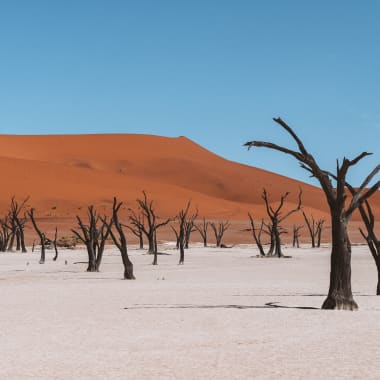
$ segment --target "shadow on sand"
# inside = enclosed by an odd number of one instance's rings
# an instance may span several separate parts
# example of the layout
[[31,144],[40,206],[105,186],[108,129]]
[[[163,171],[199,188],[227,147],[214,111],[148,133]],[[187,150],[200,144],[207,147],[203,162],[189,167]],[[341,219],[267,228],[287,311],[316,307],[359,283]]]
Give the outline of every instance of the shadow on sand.
[[278,305],[278,302],[269,302],[264,305],[239,305],[235,304],[225,305],[192,305],[188,304],[182,305],[169,305],[165,304],[149,305],[134,305],[129,307],[125,307],[124,310],[139,309],[237,309],[241,310],[250,309],[288,309],[311,310],[320,310],[320,308],[311,307],[295,306],[288,306]]

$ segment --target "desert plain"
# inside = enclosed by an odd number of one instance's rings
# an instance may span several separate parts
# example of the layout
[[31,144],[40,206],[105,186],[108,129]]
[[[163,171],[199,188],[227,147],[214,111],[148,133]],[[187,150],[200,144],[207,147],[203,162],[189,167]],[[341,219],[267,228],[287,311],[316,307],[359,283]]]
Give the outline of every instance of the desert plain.
[[0,349],[0,378],[16,380],[33,379],[244,379],[379,379],[380,298],[375,295],[377,275],[375,266],[366,246],[353,246],[352,281],[354,296],[360,308],[357,312],[319,310],[328,290],[330,249],[327,245],[311,250],[307,244],[298,249],[285,246],[284,253],[292,258],[257,258],[258,250],[252,245],[240,245],[230,249],[204,248],[194,243],[186,253],[184,265],[178,266],[178,253],[171,242],[160,245],[159,266],[151,266],[152,256],[131,246],[129,251],[136,277],[135,281],[123,281],[120,253],[114,248],[108,247],[105,252],[101,272],[85,273],[87,256],[85,249],[61,251],[58,262],[52,262],[53,251],[48,251],[45,265],[38,264],[39,253],[4,253],[0,255],[1,342]]

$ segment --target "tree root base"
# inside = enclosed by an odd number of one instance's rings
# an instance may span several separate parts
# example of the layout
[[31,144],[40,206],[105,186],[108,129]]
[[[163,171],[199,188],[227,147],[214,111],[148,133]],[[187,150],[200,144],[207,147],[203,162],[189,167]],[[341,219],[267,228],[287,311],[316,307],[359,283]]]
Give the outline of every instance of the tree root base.
[[358,310],[358,306],[356,302],[351,298],[352,299],[348,299],[341,297],[334,297],[328,296],[326,300],[324,302],[322,306],[322,309],[327,310],[345,310],[354,311]]

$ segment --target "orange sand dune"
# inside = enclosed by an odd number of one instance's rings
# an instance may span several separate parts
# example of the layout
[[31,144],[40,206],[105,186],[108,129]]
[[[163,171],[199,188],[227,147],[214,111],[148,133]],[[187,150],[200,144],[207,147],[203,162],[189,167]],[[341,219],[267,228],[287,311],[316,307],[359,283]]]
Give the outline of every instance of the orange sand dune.
[[[136,199],[144,189],[155,200],[160,216],[173,216],[190,198],[201,216],[214,219],[246,220],[247,211],[252,211],[256,218],[266,217],[261,196],[262,188],[266,187],[271,199],[276,203],[283,192],[290,191],[289,207],[293,207],[297,200],[299,188],[303,189],[303,205],[306,211],[317,217],[327,218],[327,206],[321,190],[310,185],[266,171],[226,160],[208,151],[185,137],[172,138],[144,135],[105,135],[0,136],[0,169],[4,184],[0,189],[0,207],[3,212],[13,194],[20,198],[30,195],[29,204],[36,208],[37,215],[59,219],[71,219],[76,213],[82,213],[86,205],[94,204],[102,210],[107,210],[114,195],[126,202],[126,207],[134,207]],[[295,215],[292,221],[301,220],[301,215]],[[376,205],[380,203],[380,198],[376,195]]]

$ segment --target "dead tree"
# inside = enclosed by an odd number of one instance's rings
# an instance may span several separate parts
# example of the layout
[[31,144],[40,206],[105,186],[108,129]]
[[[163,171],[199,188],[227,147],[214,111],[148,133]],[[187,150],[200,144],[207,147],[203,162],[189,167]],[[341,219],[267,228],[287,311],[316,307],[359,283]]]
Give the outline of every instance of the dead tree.
[[214,232],[216,243],[216,247],[221,247],[222,243],[222,239],[225,232],[230,226],[229,221],[225,221],[227,222],[218,222],[218,224],[211,222],[210,225]]
[[[123,228],[123,226],[119,220],[118,213],[123,203],[121,202],[118,203],[115,196],[113,203],[112,214],[112,220],[110,224],[114,225],[117,232],[118,236],[113,232],[111,226],[108,227],[110,232],[111,237],[114,243],[119,250],[120,251],[124,268],[124,279],[130,280],[134,280],[135,278],[133,271],[133,264],[130,260],[128,255],[127,244],[127,240]],[[104,223],[107,224],[107,222],[105,219]]]
[[30,219],[35,230],[35,231],[39,237],[40,241],[41,249],[41,254],[39,263],[42,264],[46,263],[45,262],[45,247],[46,237],[45,233],[40,230],[35,220],[34,213],[34,208],[27,212]]
[[[368,189],[366,188],[380,169],[380,164],[367,176],[347,206],[346,203],[347,196],[345,191],[346,187],[346,178],[348,170],[371,153],[363,152],[352,160],[344,158],[341,164],[337,161],[336,170],[336,174],[332,176],[328,171],[321,169],[313,157],[306,149],[302,142],[292,129],[281,118],[275,118],[274,121],[280,125],[293,139],[297,143],[298,150],[293,150],[270,142],[256,141],[250,141],[245,144],[248,148],[257,147],[263,147],[278,151],[292,156],[299,161],[302,167],[318,180],[326,197],[329,206],[331,217],[332,237],[331,267],[329,292],[327,297],[322,306],[323,309],[335,309],[356,310],[358,307],[353,298],[351,286],[351,246],[349,240],[347,228],[350,218],[353,212],[376,192],[380,186],[380,181],[378,181]],[[334,187],[331,180],[333,177],[336,181],[336,186]]]
[[55,230],[54,239],[52,242],[55,252],[55,257],[54,255],[53,261],[56,261],[58,257],[58,252],[57,241],[58,231],[56,226]]
[[17,225],[15,221],[12,217],[11,213],[9,213],[9,219],[8,217],[9,222],[8,226],[7,226],[10,232],[10,237],[7,249],[8,252],[12,252],[13,250],[14,242],[16,237]]
[[280,258],[283,257],[281,246],[281,240],[280,236],[282,231],[281,230],[281,223],[287,218],[294,213],[300,210],[302,201],[301,199],[302,195],[302,190],[300,190],[298,198],[298,203],[297,207],[289,211],[283,215],[281,211],[284,205],[284,203],[289,194],[288,192],[281,196],[279,204],[277,208],[273,208],[269,203],[267,192],[263,189],[262,197],[265,203],[267,213],[270,219],[271,223],[271,233],[274,239],[274,255]]
[[192,216],[188,217],[189,207],[190,209],[191,202],[189,201],[185,209],[180,210],[176,218],[178,222],[178,232],[173,227],[173,229],[177,234],[177,241],[178,247],[180,251],[180,256],[179,265],[184,265],[184,250],[189,247],[190,234],[194,231],[194,226],[196,218],[198,214],[197,210]]
[[304,211],[302,213],[308,230],[311,240],[311,244],[312,248],[316,248],[314,247],[316,246],[315,241],[317,234],[316,222],[312,214],[311,217],[312,218],[308,218]]
[[201,236],[203,241],[204,247],[207,247],[207,234],[209,223],[205,218],[203,218],[202,223],[202,224],[194,226]]
[[323,226],[325,222],[325,220],[319,219],[317,223],[317,247],[320,248],[321,244],[321,240],[322,236]]
[[87,215],[88,219],[88,225],[84,224],[79,216],[76,217],[80,229],[80,233],[74,229],[71,230],[77,237],[81,241],[85,244],[88,255],[88,263],[87,272],[98,272],[100,268],[106,241],[107,241],[112,225],[112,219],[109,224],[106,217],[100,218],[92,205],[89,206]]
[[29,199],[29,197],[25,198],[20,205],[15,199],[15,197],[12,197],[11,202],[10,213],[9,213],[12,220],[12,226],[15,226],[16,242],[17,245],[16,250],[24,253],[28,252],[25,245],[24,230],[27,219],[24,212],[24,217],[20,217],[20,214],[25,208],[26,203]]
[[132,224],[141,229],[141,230],[147,238],[149,246],[148,253],[154,255],[153,265],[157,265],[157,256],[158,252],[157,245],[157,230],[162,227],[168,224],[172,219],[169,218],[159,223],[158,218],[155,211],[153,207],[153,201],[149,201],[145,191],[143,191],[143,198],[136,200],[142,216],[143,216],[146,221],[147,226],[140,220],[134,211],[130,209],[131,213],[130,219]]
[[304,211],[303,215],[311,240],[312,249],[313,248],[318,247],[319,249],[321,242],[321,238],[323,227],[323,226],[325,222],[323,219],[315,220],[313,216],[309,217],[308,218]]
[[190,207],[190,203],[189,201],[186,207],[186,208],[181,210],[178,214],[177,218],[179,225],[178,239],[179,245],[180,254],[179,265],[183,265],[184,263],[184,251],[185,249],[186,231],[187,215]]
[[140,250],[144,249],[144,244],[143,235],[144,233],[141,227],[142,226],[144,225],[144,216],[139,215],[135,215],[136,219],[137,219],[137,223],[134,222],[134,218],[132,217],[129,218],[131,222],[132,226],[124,226],[127,228],[138,238],[139,242],[139,248]]
[[170,226],[176,237],[176,249],[179,249],[180,247],[179,231],[176,230],[175,227],[173,227],[172,225]]
[[359,208],[364,224],[366,228],[366,233],[360,228],[360,232],[363,237],[366,241],[368,246],[376,265],[378,277],[376,295],[380,295],[380,242],[375,233],[375,218],[372,210],[368,202],[365,202],[366,207],[361,206]]
[[191,234],[193,232],[196,230],[195,225],[195,221],[198,215],[198,210],[196,210],[196,212],[188,218],[185,222],[184,228],[185,232],[184,239],[184,248],[188,250],[189,246]]
[[0,221],[1,227],[0,234],[0,238],[1,252],[6,252],[9,243],[10,237],[9,217],[8,213],[3,220]]
[[303,227],[303,225],[299,226],[295,225],[293,225],[293,247],[295,247],[299,248],[300,246],[299,242],[300,232],[299,232]]
[[[380,242],[375,232],[375,217],[372,209],[367,199],[364,201],[365,206],[362,204],[359,205],[359,210],[361,217],[366,229],[366,234],[362,228],[358,228],[361,234],[366,241],[377,268],[378,280],[377,284],[376,295],[380,295]],[[350,192],[353,197],[357,196],[358,191],[348,183],[346,181],[346,185]]]
[[265,257],[265,253],[262,242],[261,241],[261,236],[263,232],[264,224],[264,220],[261,221],[260,227],[258,231],[257,230],[255,226],[254,220],[251,214],[249,212],[248,215],[250,222],[251,227],[249,230],[252,232],[253,236],[253,237],[258,248],[260,253],[260,256]]

